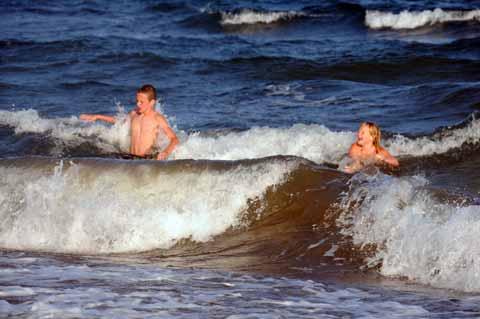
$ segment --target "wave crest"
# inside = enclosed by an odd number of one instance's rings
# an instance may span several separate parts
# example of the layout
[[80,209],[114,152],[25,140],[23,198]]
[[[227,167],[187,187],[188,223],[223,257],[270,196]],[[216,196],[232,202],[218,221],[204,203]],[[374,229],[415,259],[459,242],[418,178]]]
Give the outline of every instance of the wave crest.
[[288,20],[305,15],[298,12],[291,11],[285,12],[260,12],[248,9],[244,9],[238,13],[231,13],[221,12],[221,25],[236,25],[259,24],[268,24],[273,23],[284,20]]
[[[55,161],[37,158],[0,160],[0,172],[2,179],[0,186],[0,248],[37,251],[99,254],[147,251],[155,249],[168,249],[182,239],[204,242],[230,228],[243,225],[242,214],[246,212],[252,202],[260,202],[267,189],[283,182],[290,172],[298,166],[301,161],[286,159],[267,159],[259,161],[238,163],[230,165],[221,163],[201,163],[189,161],[164,163],[143,161],[124,161],[73,159],[66,161]],[[255,212],[261,214],[261,203]]]
[[[301,157],[319,164],[341,164],[346,157],[349,147],[355,140],[355,131],[334,131],[322,125],[314,124],[296,124],[287,128],[254,127],[244,131],[208,132],[178,132],[181,142],[171,155],[171,159],[178,160],[187,159],[230,160],[253,159],[280,155]],[[55,147],[37,155],[64,155],[73,154],[77,156],[110,155],[129,152],[129,121],[123,121],[126,115],[121,109],[116,116],[120,120],[114,125],[105,125],[101,123],[87,124],[75,117],[50,119],[42,118],[37,111],[31,109],[20,111],[0,111],[0,125],[12,127],[16,134],[35,133],[51,139]],[[437,133],[425,136],[412,137],[396,134],[383,140],[383,144],[394,156],[409,157],[421,157],[447,153],[462,147],[467,143],[477,145],[480,141],[480,120],[473,114],[472,119],[456,127],[444,129]],[[163,147],[167,141],[161,135],[158,140],[159,149]],[[80,148],[86,142],[90,149]]]
[[438,8],[434,10],[414,11],[405,10],[399,13],[385,12],[374,10],[367,10],[365,19],[365,23],[369,28],[376,29],[381,29],[385,28],[394,29],[414,29],[440,23],[480,20],[480,10],[462,11],[455,11],[443,10]]
[[409,176],[397,178],[379,173],[373,176],[358,174],[353,178],[351,190],[345,193],[341,206],[347,211],[339,221],[344,226],[343,233],[353,238],[353,243],[366,249],[374,248],[373,254],[367,259],[369,267],[378,267],[382,275],[407,278],[414,281],[440,288],[446,288],[469,292],[480,292],[480,285],[476,277],[480,268],[480,261],[472,256],[480,255],[480,250],[477,243],[480,232],[480,206],[465,203],[464,199],[456,200],[445,194],[435,194],[434,189],[428,188],[428,180],[421,176]]

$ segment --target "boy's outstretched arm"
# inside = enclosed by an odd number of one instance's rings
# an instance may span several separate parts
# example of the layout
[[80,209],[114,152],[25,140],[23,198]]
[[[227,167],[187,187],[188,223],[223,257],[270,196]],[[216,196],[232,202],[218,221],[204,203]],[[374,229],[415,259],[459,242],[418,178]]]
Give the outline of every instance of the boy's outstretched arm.
[[110,123],[115,123],[116,121],[117,120],[113,117],[104,115],[86,114],[81,114],[79,118],[85,121],[90,122],[94,122],[97,120],[101,120]]
[[169,155],[179,143],[179,141],[176,135],[169,125],[165,118],[163,116],[159,115],[157,118],[157,120],[161,129],[163,130],[170,140],[170,144],[162,151],[157,155],[157,160],[162,160],[166,159]]

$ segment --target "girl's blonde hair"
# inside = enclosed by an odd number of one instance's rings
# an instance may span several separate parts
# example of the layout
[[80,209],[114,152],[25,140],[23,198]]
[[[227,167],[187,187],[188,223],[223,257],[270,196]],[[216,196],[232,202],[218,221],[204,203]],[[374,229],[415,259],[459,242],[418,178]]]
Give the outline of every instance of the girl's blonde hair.
[[380,150],[380,143],[381,133],[380,129],[375,123],[371,122],[363,122],[361,125],[361,127],[366,126],[369,130],[369,132],[373,139],[373,144],[377,152]]

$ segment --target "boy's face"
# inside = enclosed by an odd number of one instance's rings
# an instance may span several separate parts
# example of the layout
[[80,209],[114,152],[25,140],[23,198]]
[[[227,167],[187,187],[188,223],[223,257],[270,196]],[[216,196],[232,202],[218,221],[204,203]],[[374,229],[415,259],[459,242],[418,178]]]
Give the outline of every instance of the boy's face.
[[153,109],[155,102],[155,100],[150,100],[147,94],[143,93],[137,93],[137,104],[138,112],[142,114],[149,110],[149,109]]

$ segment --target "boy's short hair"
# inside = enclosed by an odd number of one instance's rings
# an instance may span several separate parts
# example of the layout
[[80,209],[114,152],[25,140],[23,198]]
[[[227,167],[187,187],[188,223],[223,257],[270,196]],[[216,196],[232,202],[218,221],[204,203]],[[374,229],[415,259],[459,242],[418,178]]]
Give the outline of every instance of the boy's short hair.
[[152,85],[148,84],[147,85],[143,85],[140,89],[138,89],[137,93],[142,93],[147,95],[150,101],[151,100],[156,100],[156,90]]

